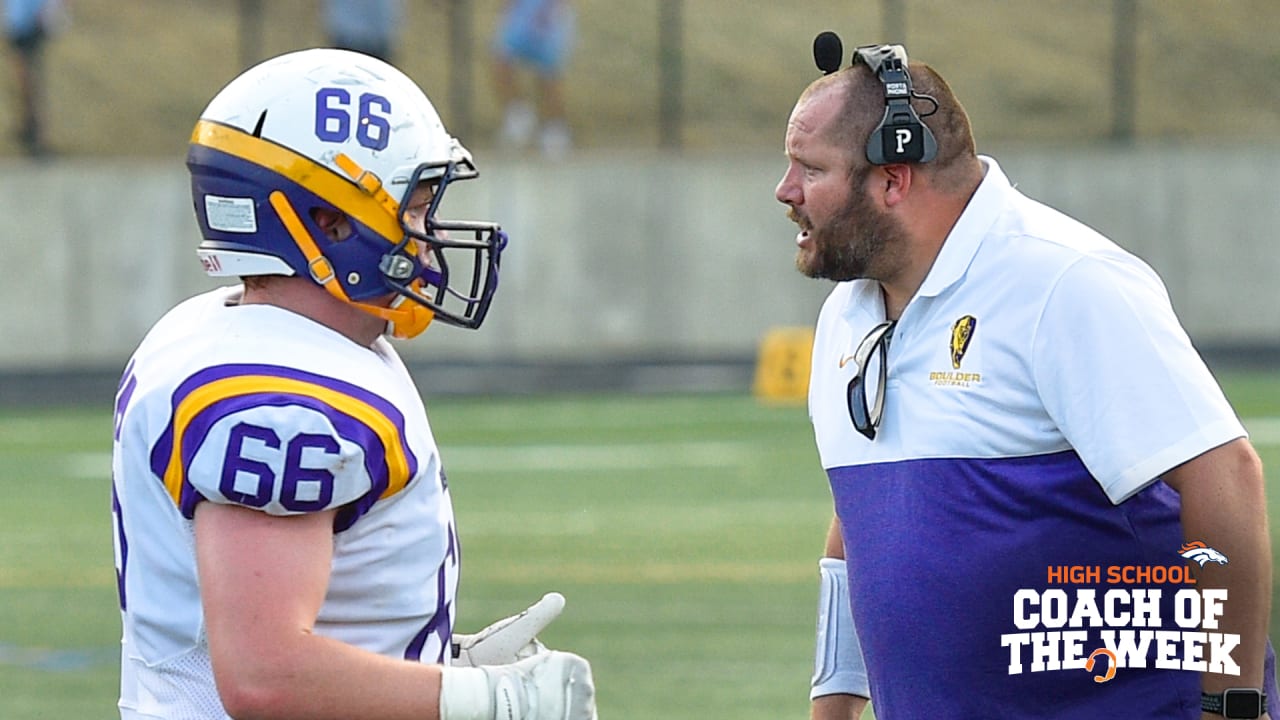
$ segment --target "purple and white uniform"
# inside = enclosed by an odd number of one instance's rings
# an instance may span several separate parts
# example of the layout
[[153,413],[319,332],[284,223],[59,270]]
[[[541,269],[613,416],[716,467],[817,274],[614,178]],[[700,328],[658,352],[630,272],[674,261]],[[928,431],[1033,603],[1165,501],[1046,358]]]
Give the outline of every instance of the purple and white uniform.
[[[851,421],[845,393],[856,368],[848,359],[871,328],[886,319],[879,285],[867,280],[838,283],[820,311],[813,354],[809,405],[818,448],[843,528],[852,606],[877,718],[1200,718],[1200,676],[1196,672],[1122,668],[1109,683],[1081,670],[1009,673],[1011,650],[1001,644],[1001,634],[1014,633],[1013,598],[1019,588],[1046,588],[1047,567],[1183,565],[1179,496],[1158,478],[1170,468],[1246,433],[1180,325],[1161,281],[1148,266],[1095,231],[1015,191],[994,161],[985,157],[986,176],[948,237],[930,272],[896,324],[888,350],[885,410],[874,442],[857,433]],[[1085,652],[1103,644],[1091,629]]]
[[442,663],[452,630],[459,558],[452,507],[437,448],[417,389],[391,344],[380,338],[372,348],[359,346],[330,329],[275,306],[230,304],[239,288],[225,288],[194,297],[175,307],[152,328],[129,362],[116,399],[113,492],[117,569],[123,618],[121,718],[226,718],[214,684],[204,631],[194,552],[193,515],[199,502],[236,504],[280,516],[337,509],[331,579],[315,628],[317,633],[390,657]]

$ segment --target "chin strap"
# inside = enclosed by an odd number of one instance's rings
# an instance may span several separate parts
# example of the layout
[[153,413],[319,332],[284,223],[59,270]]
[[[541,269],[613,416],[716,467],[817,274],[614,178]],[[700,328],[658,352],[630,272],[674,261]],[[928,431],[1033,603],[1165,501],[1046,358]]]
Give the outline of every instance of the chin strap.
[[[269,201],[307,261],[311,279],[324,288],[337,299],[388,322],[387,334],[397,338],[408,339],[422,333],[434,318],[434,313],[424,306],[410,301],[402,295],[397,295],[390,306],[386,307],[351,300],[338,281],[331,264],[323,255],[286,196],[281,191],[273,191],[269,197]],[[411,287],[420,291],[421,281],[416,281]]]
[[354,182],[364,193],[378,202],[398,224],[399,204],[384,188],[381,181],[376,174],[366,170],[344,153],[340,153],[335,156],[334,161]]
[[[357,307],[387,321],[386,334],[399,339],[409,339],[421,334],[434,319],[434,312],[402,295],[397,295],[390,307],[382,307],[359,303],[352,303]],[[420,289],[421,282],[416,282],[411,286],[416,290]]]

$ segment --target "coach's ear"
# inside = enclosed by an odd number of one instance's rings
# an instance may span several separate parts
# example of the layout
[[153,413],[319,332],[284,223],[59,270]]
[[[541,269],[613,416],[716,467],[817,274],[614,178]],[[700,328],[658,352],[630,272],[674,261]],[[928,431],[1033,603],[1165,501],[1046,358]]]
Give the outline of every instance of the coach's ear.
[[885,208],[893,208],[899,205],[907,199],[914,179],[912,166],[908,164],[892,164],[876,167],[875,169],[881,179],[877,184],[876,193],[879,197],[878,202],[882,203]]

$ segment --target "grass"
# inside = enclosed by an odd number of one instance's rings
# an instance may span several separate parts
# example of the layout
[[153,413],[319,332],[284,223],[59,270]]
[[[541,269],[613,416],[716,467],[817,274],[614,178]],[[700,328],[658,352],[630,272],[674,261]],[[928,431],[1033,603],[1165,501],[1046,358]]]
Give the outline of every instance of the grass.
[[[569,600],[564,616],[542,636],[550,645],[574,649],[593,660],[603,715],[611,720],[727,717],[758,720],[806,716],[816,589],[815,558],[821,546],[831,503],[803,407],[762,404],[744,395],[648,396],[601,395],[498,399],[428,399],[433,425],[444,453],[461,526],[464,559],[459,628],[467,631],[522,608],[548,590],[560,590]],[[0,669],[0,717],[11,720],[71,717],[99,720],[115,717],[119,624],[111,556],[108,489],[110,416],[105,408],[0,412]],[[1227,391],[1246,418],[1280,417],[1280,383],[1264,374],[1225,375]],[[1272,467],[1280,467],[1280,438],[1258,435],[1259,450]],[[1271,513],[1280,518],[1280,492],[1271,492]]]
[[[980,148],[1009,142],[1094,143],[1108,139],[1112,121],[1113,0],[1048,0],[1015,4],[1002,0],[807,0],[800,5],[729,0],[682,0],[683,139],[690,150],[778,152],[785,119],[801,87],[816,76],[809,47],[815,33],[830,28],[843,34],[846,47],[885,40],[905,41],[913,57],[933,63],[951,83],[973,117]],[[70,25],[49,44],[47,61],[49,130],[52,143],[65,155],[158,157],[180,162],[193,122],[210,98],[249,61],[324,43],[319,0],[266,0],[252,34],[241,32],[238,11],[243,4],[229,0],[73,0]],[[1211,142],[1272,141],[1280,132],[1280,54],[1274,41],[1280,8],[1273,0],[1135,2],[1134,104],[1138,139]],[[572,0],[578,11],[578,44],[567,74],[568,105],[578,142],[587,147],[653,148],[658,141],[658,109],[663,91],[658,26],[665,0]],[[470,31],[450,32],[449,0],[408,4],[398,43],[398,63],[428,91],[450,126],[474,149],[486,149],[500,116],[487,68],[489,38],[502,0],[467,0]],[[18,149],[3,127],[16,120],[11,101],[0,110],[0,154],[15,154]],[[12,98],[13,72],[0,73],[4,97]]]
[[[432,401],[430,410],[440,444],[449,449],[450,479],[463,529],[464,566],[459,628],[472,629],[522,608],[548,590],[560,590],[570,602],[564,616],[544,636],[550,644],[574,649],[594,660],[603,704],[613,718],[698,717],[698,709],[740,707],[739,718],[764,718],[803,713],[812,633],[812,560],[821,545],[827,495],[801,408],[761,406],[747,397],[691,398],[615,397]],[[108,519],[109,415],[98,408],[0,415],[0,484],[7,500],[0,508],[0,713],[7,720],[55,717],[110,718],[117,689],[118,627]],[[777,674],[784,666],[788,677],[773,685],[742,681]]]

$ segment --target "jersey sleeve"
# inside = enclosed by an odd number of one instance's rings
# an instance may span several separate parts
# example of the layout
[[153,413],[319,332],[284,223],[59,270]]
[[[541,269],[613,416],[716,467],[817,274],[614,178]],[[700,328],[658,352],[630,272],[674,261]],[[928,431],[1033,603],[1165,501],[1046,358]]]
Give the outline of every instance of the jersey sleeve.
[[279,516],[321,511],[353,505],[366,509],[379,499],[401,491],[417,473],[418,463],[406,442],[404,417],[392,403],[362,388],[338,379],[277,366],[225,365],[202,370],[180,385],[173,395],[168,423],[151,452],[151,468],[183,515],[190,519],[200,501],[241,505]]
[[1036,384],[1048,413],[1113,503],[1120,503],[1158,478],[1164,472],[1246,432],[1176,317],[1162,282],[1149,267],[1134,257],[1089,257],[1074,262],[1059,278],[1050,293],[1036,331],[1032,363]]

